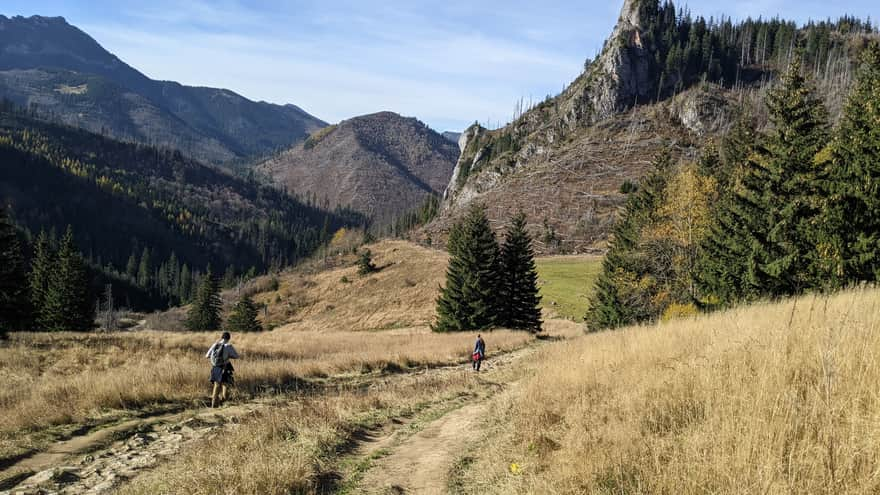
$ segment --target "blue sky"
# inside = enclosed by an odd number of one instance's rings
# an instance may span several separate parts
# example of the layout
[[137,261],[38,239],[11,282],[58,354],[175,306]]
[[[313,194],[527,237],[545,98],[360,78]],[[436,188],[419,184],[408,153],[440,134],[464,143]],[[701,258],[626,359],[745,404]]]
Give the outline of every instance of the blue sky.
[[[622,2],[535,0],[393,0],[381,1],[159,0],[140,2],[121,0],[3,0],[0,11],[3,15],[61,15],[94,37],[104,47],[152,78],[174,80],[185,84],[228,88],[252,99],[295,104],[329,123],[364,113],[388,110],[419,118],[437,130],[460,130],[476,120],[493,125],[510,120],[517,99],[540,100],[547,94],[556,94],[580,73],[585,58],[596,54],[615,23]],[[754,0],[727,3],[699,0],[687,3],[693,13],[708,16],[731,15],[736,18],[778,15],[800,21],[850,14],[880,20],[880,2],[866,0],[838,1]]]

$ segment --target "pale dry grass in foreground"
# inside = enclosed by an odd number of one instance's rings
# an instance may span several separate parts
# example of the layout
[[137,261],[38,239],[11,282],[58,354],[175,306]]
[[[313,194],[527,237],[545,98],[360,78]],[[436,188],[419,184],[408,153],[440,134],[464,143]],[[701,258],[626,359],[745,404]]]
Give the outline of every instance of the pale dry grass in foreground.
[[880,290],[859,290],[825,298],[807,297],[778,304],[765,304],[649,328],[634,328],[600,334],[544,348],[535,363],[535,376],[496,408],[502,416],[491,421],[499,426],[474,455],[477,459],[462,475],[474,493],[642,493],[649,494],[720,493],[877,493],[880,489],[880,311]]
[[[152,404],[194,400],[206,397],[209,392],[208,375],[210,365],[203,355],[219,334],[136,332],[112,334],[14,334],[8,342],[1,344],[0,381],[5,385],[0,391],[0,457],[5,455],[27,430],[82,421],[107,409],[138,408]],[[381,332],[275,332],[235,335],[232,341],[244,358],[236,363],[237,394],[239,398],[255,395],[269,387],[283,388],[302,378],[319,378],[333,375],[449,364],[466,361],[469,357],[473,338],[472,334],[437,334],[424,328]],[[535,338],[525,332],[495,331],[488,337],[491,352],[502,352],[521,347]]]

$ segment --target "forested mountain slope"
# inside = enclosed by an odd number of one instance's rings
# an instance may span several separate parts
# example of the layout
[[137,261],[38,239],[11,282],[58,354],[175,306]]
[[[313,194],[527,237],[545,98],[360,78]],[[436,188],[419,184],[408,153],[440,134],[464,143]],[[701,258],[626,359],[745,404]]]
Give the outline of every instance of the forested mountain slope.
[[[0,113],[0,201],[11,207],[15,221],[32,235],[43,229],[62,233],[67,225],[73,226],[78,245],[93,265],[122,278],[133,278],[148,291],[161,291],[168,301],[187,298],[188,294],[172,294],[169,279],[177,277],[185,265],[190,273],[202,271],[211,263],[216,274],[230,267],[236,273],[287,265],[313,252],[340,227],[364,222],[357,214],[327,212],[304,204],[272,188],[234,177],[183,156],[180,152],[124,143],[76,129],[43,122],[7,108]],[[142,264],[146,266],[144,276],[136,274]]]

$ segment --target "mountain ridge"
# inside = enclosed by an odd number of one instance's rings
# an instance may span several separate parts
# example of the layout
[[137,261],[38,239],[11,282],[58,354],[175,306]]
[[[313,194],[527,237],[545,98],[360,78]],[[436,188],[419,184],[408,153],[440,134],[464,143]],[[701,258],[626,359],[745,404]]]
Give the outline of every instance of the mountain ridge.
[[256,170],[268,176],[277,184],[297,196],[313,196],[315,203],[328,207],[348,206],[370,217],[377,224],[388,224],[402,214],[417,207],[430,195],[441,195],[448,182],[459,154],[458,146],[431,129],[417,119],[404,117],[392,112],[385,111],[351,118],[318,131],[302,144],[294,146],[257,165]]
[[[0,17],[0,94],[18,104],[69,125],[74,125],[95,132],[105,132],[114,137],[178,149],[195,158],[216,164],[224,164],[257,156],[303,141],[311,133],[328,124],[292,104],[279,105],[250,100],[232,91],[204,86],[186,86],[173,81],[152,80],[102,47],[97,41],[62,17],[22,16]],[[165,134],[161,129],[174,129]]]

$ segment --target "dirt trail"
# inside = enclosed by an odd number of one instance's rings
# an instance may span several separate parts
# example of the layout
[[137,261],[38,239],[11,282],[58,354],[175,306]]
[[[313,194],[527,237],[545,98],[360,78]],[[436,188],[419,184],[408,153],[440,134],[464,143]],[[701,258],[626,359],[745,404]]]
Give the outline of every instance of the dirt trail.
[[[408,422],[399,424],[381,434],[368,437],[355,449],[350,464],[366,466],[365,472],[349,474],[348,493],[380,495],[419,494],[433,495],[447,493],[450,475],[456,463],[467,451],[471,444],[481,438],[480,427],[490,410],[490,401],[496,390],[506,390],[516,383],[506,383],[496,376],[501,370],[512,367],[535,349],[531,347],[495,358],[479,376],[489,393],[486,397],[457,400],[437,406],[440,416],[424,425],[417,433],[409,435],[413,425]],[[463,367],[460,372],[472,372]]]
[[475,404],[462,407],[441,417],[394,449],[391,454],[378,462],[376,466],[367,473],[360,484],[360,488],[363,493],[395,494],[414,493],[430,495],[446,493],[449,473],[455,462],[467,448],[472,439],[478,437],[478,424],[485,416],[488,406],[484,400]]

